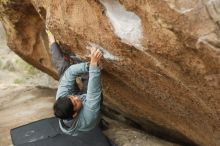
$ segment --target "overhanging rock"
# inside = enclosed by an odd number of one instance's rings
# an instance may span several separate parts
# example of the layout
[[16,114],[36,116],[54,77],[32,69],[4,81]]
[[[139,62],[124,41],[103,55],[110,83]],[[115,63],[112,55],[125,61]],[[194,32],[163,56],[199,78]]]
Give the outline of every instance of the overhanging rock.
[[70,50],[83,58],[87,53],[86,47],[97,46],[103,49],[105,53],[103,61],[104,67],[102,78],[105,98],[105,104],[141,125],[146,131],[162,136],[171,137],[182,142],[207,146],[215,146],[220,145],[220,33],[219,25],[220,3],[218,0],[178,0],[177,1],[165,0],[158,1],[152,0],[140,0],[136,1],[122,0],[118,1],[114,0],[86,1],[78,0],[70,1],[66,0],[62,1],[24,0],[8,0],[1,1],[0,8],[1,19],[7,34],[8,46],[26,61],[57,79],[57,74],[51,63],[50,55],[48,49],[48,43],[45,31],[45,24],[50,29],[64,49]]

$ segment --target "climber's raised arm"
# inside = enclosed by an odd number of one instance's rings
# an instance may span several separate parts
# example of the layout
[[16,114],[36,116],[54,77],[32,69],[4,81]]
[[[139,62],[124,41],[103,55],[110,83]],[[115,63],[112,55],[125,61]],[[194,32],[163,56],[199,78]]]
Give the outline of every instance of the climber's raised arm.
[[91,58],[89,70],[89,79],[87,93],[86,100],[87,98],[86,106],[89,107],[90,110],[95,110],[100,108],[101,92],[101,83],[100,78],[101,72],[99,66],[98,68],[98,63],[100,60],[102,56],[102,52],[98,49],[91,49]]
[[64,97],[70,95],[74,95],[75,93],[76,76],[77,77],[82,74],[88,72],[88,62],[84,62],[86,63],[81,63],[72,65],[67,69],[61,78],[60,81],[57,92],[56,97],[57,100],[60,97]]

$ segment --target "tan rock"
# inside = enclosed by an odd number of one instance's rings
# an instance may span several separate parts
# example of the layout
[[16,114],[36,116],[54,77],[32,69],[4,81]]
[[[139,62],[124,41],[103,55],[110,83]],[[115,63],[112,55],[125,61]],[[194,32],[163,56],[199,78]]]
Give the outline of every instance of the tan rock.
[[48,44],[45,32],[45,23],[65,50],[69,49],[82,57],[86,55],[86,47],[91,46],[101,47],[105,52],[103,62],[104,66],[103,75],[103,85],[105,97],[105,104],[126,116],[142,126],[146,130],[158,135],[172,138],[186,143],[215,146],[220,145],[220,49],[220,31],[219,27],[220,23],[220,4],[219,0],[163,0],[159,1],[151,0],[139,0],[135,1],[125,0],[116,1],[112,0],[88,1],[77,0],[73,1],[45,1],[41,0],[23,1],[8,0],[1,1],[0,8],[1,19],[7,34],[8,46],[15,52],[25,60],[45,72],[57,79],[57,74],[51,63],[50,55],[48,51]]

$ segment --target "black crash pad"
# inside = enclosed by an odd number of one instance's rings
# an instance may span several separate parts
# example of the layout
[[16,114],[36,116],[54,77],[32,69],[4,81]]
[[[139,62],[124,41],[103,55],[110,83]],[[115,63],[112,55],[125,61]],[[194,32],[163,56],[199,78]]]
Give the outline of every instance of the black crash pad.
[[98,127],[88,132],[85,132],[77,136],[70,136],[62,133],[59,127],[58,120],[59,119],[52,117],[54,118],[49,118],[41,120],[22,126],[15,128],[10,131],[11,133],[12,142],[14,146],[110,146],[110,144],[107,138],[106,138]]

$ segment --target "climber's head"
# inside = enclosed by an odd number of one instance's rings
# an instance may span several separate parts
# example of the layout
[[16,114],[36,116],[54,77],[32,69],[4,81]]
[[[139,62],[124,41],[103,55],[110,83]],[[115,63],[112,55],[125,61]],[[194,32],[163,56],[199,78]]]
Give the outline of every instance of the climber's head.
[[53,107],[54,111],[54,115],[59,118],[62,119],[71,119],[75,117],[80,110],[82,105],[81,100],[76,96],[68,96],[60,98],[55,102],[55,103]]

